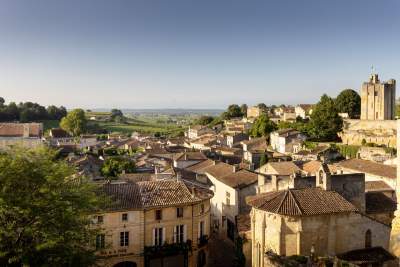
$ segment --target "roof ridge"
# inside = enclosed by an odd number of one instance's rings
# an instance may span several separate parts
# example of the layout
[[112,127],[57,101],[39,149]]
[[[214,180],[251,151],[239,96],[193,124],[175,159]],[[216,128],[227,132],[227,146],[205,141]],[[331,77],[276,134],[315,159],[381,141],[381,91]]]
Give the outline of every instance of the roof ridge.
[[295,204],[301,215],[304,215],[304,213],[302,209],[301,209],[299,204],[296,198],[291,189],[288,189],[288,191],[291,196],[292,197]]
[[[276,210],[277,213],[279,213],[279,211],[281,208],[283,203],[287,197],[288,191],[285,191],[285,194],[283,198],[279,204]],[[278,193],[277,196],[279,195]]]

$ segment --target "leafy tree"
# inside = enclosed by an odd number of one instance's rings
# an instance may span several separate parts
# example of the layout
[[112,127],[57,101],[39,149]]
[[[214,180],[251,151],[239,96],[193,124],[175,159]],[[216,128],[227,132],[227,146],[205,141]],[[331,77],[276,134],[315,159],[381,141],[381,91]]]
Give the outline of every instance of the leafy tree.
[[109,178],[116,177],[120,174],[125,171],[127,173],[131,173],[135,171],[135,166],[134,162],[128,159],[121,157],[110,157],[105,160],[105,161],[101,169],[101,171],[102,175]]
[[60,124],[61,128],[68,132],[72,135],[74,136],[78,136],[83,133],[86,129],[87,125],[87,121],[85,116],[85,112],[81,109],[75,109],[73,110],[67,114],[67,116],[62,119]]
[[65,107],[61,106],[62,107],[57,107],[53,105],[47,107],[48,118],[54,120],[60,120],[67,115],[67,111]]
[[334,100],[325,94],[324,94],[318,103],[312,111],[310,124],[309,133],[313,139],[320,141],[330,141],[338,139],[337,133],[341,131],[343,122],[341,117],[338,115],[338,111],[335,104]]
[[339,94],[335,100],[335,104],[337,109],[339,113],[348,113],[350,118],[357,118],[360,116],[361,108],[361,99],[358,93],[355,91],[351,89],[345,89]]
[[102,202],[96,193],[97,189],[84,178],[74,178],[74,169],[70,167],[63,161],[56,160],[56,152],[43,147],[38,149],[29,149],[15,148],[0,155],[0,266],[92,266],[95,260],[94,250],[91,244],[99,230],[91,226],[90,215],[100,209]]
[[200,116],[196,121],[195,123],[198,124],[203,125],[207,125],[211,123],[214,119],[214,117],[210,116]]
[[0,97],[0,107],[3,107],[5,102],[5,99],[2,97]]
[[260,162],[259,165],[260,167],[266,164],[267,162],[267,158],[265,154],[262,154],[260,158]]
[[242,116],[247,117],[247,111],[248,107],[247,104],[242,104],[240,107],[242,115]]
[[111,112],[111,117],[114,118],[118,116],[121,116],[122,118],[123,114],[122,111],[118,109],[112,109]]
[[240,107],[236,104],[231,104],[233,105],[229,105],[227,111],[222,114],[222,118],[226,120],[238,117],[242,117],[243,115],[243,114]]
[[271,132],[277,129],[277,125],[269,119],[269,118],[266,114],[262,114],[261,116],[257,118],[249,132],[252,137],[259,137],[263,136],[268,137]]

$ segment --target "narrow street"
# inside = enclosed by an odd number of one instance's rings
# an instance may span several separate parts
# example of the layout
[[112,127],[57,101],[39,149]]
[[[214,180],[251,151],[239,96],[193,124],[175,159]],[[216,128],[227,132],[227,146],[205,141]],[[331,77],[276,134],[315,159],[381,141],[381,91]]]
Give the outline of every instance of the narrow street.
[[209,262],[208,266],[211,267],[232,267],[235,256],[234,251],[234,247],[233,243],[229,240],[223,239],[215,236],[210,239],[209,244]]

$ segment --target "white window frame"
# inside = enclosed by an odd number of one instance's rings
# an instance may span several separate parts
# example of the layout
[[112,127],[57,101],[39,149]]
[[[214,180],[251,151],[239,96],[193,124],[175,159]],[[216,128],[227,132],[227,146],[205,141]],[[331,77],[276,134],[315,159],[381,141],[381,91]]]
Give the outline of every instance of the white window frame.
[[173,236],[174,243],[183,243],[187,241],[187,226],[185,225],[177,225],[173,227],[175,228],[174,229]]

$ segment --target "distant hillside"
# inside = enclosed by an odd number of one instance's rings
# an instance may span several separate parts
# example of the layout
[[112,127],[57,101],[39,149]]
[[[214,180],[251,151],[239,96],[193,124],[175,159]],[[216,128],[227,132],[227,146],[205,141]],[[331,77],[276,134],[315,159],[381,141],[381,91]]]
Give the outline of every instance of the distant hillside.
[[[219,115],[225,110],[219,109],[121,109],[121,110],[124,114],[128,114],[137,115],[144,114],[148,115],[155,114],[176,115],[209,115],[214,116]],[[105,112],[110,110],[108,109],[92,109],[92,111],[99,112]]]

